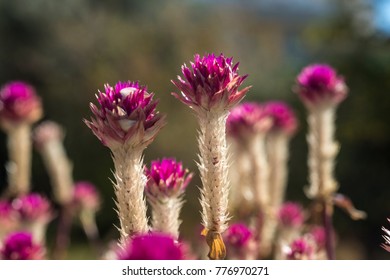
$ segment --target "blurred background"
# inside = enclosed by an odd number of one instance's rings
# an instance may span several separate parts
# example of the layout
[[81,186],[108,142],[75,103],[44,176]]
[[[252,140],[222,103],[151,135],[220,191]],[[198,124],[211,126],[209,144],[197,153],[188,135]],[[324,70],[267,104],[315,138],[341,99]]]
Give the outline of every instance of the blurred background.
[[[165,156],[175,157],[197,174],[187,190],[183,214],[182,234],[185,239],[196,239],[200,220],[198,196],[200,183],[195,162],[197,150],[197,123],[189,109],[170,95],[176,90],[170,81],[180,74],[180,65],[192,60],[195,53],[223,53],[240,63],[240,74],[250,74],[244,85],[254,85],[245,99],[261,102],[278,99],[289,103],[294,109],[300,121],[300,129],[291,144],[290,170],[287,199],[309,204],[302,190],[307,183],[307,157],[305,109],[291,89],[296,76],[306,64],[325,61],[333,66],[345,77],[350,90],[349,96],[338,109],[337,138],[341,144],[336,171],[341,193],[348,195],[358,208],[368,212],[368,220],[354,222],[341,210],[336,209],[334,220],[338,235],[338,259],[390,259],[390,255],[379,246],[383,242],[381,226],[389,226],[386,219],[390,214],[390,0],[208,0],[143,1],[139,0],[70,0],[64,1],[42,0],[0,0],[0,84],[17,79],[25,80],[35,86],[43,101],[46,119],[54,120],[66,128],[65,147],[74,164],[74,180],[89,180],[99,188],[104,200],[103,208],[98,214],[98,224],[103,239],[107,241],[117,237],[112,187],[109,179],[113,166],[108,148],[103,147],[81,120],[90,116],[89,102],[95,102],[94,94],[106,83],[114,84],[120,80],[138,80],[160,99],[159,111],[167,115],[168,124],[145,152],[145,162]],[[38,153],[33,154],[33,190],[52,196],[48,176]],[[73,258],[89,258],[82,245],[87,243],[81,227],[75,227],[72,232]],[[5,167],[7,160],[6,135],[0,132],[0,191],[4,190],[7,182]],[[56,219],[49,228],[49,234],[55,232]]]

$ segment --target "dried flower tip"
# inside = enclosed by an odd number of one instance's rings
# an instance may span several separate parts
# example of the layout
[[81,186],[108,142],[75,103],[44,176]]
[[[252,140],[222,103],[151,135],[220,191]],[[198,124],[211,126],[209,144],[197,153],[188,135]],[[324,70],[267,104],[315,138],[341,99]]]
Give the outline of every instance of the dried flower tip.
[[6,237],[0,250],[0,259],[7,260],[42,260],[44,257],[44,248],[39,244],[35,243],[32,237],[32,234],[27,232],[15,232]]
[[82,209],[87,209],[95,211],[97,211],[99,207],[101,202],[99,194],[96,189],[96,188],[92,183],[85,181],[80,181],[75,183],[74,187],[73,198],[73,203],[75,207],[81,210]]
[[168,235],[160,233],[153,233],[148,234],[138,235],[128,240],[127,244],[117,252],[117,258],[120,260],[182,260],[186,259],[184,247],[172,237]]
[[84,120],[86,124],[93,132],[102,143],[112,149],[118,146],[125,145],[146,147],[153,141],[159,130],[165,125],[164,118],[156,111],[157,101],[153,100],[153,94],[148,92],[146,87],[142,87],[136,82],[129,82],[118,82],[113,88],[108,84],[105,85],[105,92],[98,92],[97,99],[100,106],[98,107],[91,103],[90,106],[93,116],[90,121]]
[[309,260],[314,258],[314,248],[313,246],[307,239],[303,238],[299,238],[295,240],[289,246],[284,249],[287,259],[292,260]]
[[15,199],[12,203],[13,208],[16,210],[22,220],[28,222],[32,222],[36,221],[43,222],[48,222],[53,216],[53,214],[50,202],[44,197],[40,195],[35,193],[30,193],[32,194],[25,195]]
[[183,168],[182,162],[178,162],[174,159],[170,158],[164,158],[160,161],[161,160],[152,161],[150,169],[145,168],[145,173],[148,179],[146,187],[146,191],[148,195],[151,195],[156,197],[160,196],[165,197],[171,197],[179,195],[184,192],[185,188],[189,183],[192,178],[192,173],[188,174],[188,170]]
[[298,85],[296,90],[302,100],[307,106],[312,107],[327,105],[337,105],[347,97],[348,89],[342,77],[337,75],[336,71],[328,65],[324,64],[313,64],[304,68],[297,78]]
[[[382,245],[382,249],[383,247],[386,251],[390,252],[390,230],[389,230],[384,227],[382,227],[383,232],[384,230],[385,235],[383,235],[383,237],[385,241],[384,245],[383,243]],[[390,219],[387,220],[390,222]]]
[[254,134],[267,132],[271,128],[272,124],[272,119],[268,115],[265,109],[265,107],[258,103],[252,102],[246,102],[239,105],[232,109],[227,119],[227,132],[230,137],[237,139],[246,140],[252,138]]
[[61,141],[64,137],[64,132],[61,126],[56,123],[52,121],[46,121],[44,122],[43,122],[38,126],[34,129],[34,140],[38,148],[40,148],[47,143],[51,141]]
[[237,223],[230,225],[230,226],[227,230],[224,235],[224,239],[228,247],[230,246],[238,249],[243,247],[247,245],[248,241],[249,242],[253,235],[252,231],[244,224],[242,223]]
[[194,62],[191,62],[191,67],[187,67],[184,63],[182,67],[183,78],[178,75],[178,81],[171,81],[181,92],[180,94],[172,93],[179,100],[197,112],[214,110],[217,111],[224,111],[229,109],[236,105],[245,95],[249,89],[249,87],[239,90],[239,88],[248,75],[240,76],[238,73],[238,64],[233,64],[233,58],[226,58],[223,54],[216,56],[213,54],[208,54],[202,57],[198,53],[194,57]]
[[272,119],[272,131],[279,132],[283,133],[287,135],[292,135],[296,132],[298,125],[296,117],[293,111],[286,103],[277,101],[272,101],[274,102],[269,102],[265,104],[265,111],[268,116]]
[[281,207],[278,214],[279,222],[283,227],[299,227],[303,224],[304,220],[304,215],[303,210],[300,204],[292,202],[285,202]]
[[26,83],[21,81],[13,81],[4,85],[0,90],[0,120],[3,126],[7,128],[11,126],[16,123],[24,122],[29,123],[33,123],[40,119],[42,115],[42,107],[40,98],[36,94],[34,88]]

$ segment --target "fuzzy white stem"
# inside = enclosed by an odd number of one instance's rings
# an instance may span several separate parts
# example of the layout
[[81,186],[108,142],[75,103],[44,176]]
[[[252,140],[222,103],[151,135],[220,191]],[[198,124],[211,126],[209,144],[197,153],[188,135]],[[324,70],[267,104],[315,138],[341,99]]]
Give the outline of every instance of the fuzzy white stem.
[[115,168],[114,176],[116,181],[113,183],[116,196],[116,203],[118,216],[120,223],[120,244],[124,244],[128,236],[132,236],[139,233],[145,233],[149,230],[148,226],[147,209],[144,194],[144,190],[146,182],[146,177],[144,174],[142,153],[143,149],[137,148],[127,148],[122,146],[112,151]]
[[12,195],[20,195],[28,193],[30,189],[31,163],[31,147],[32,143],[31,136],[31,128],[30,124],[24,123],[20,123],[7,130],[8,134],[8,143],[9,161],[7,164],[8,177],[9,185],[9,193]]
[[230,209],[235,212],[241,213],[245,213],[249,211],[253,210],[254,195],[253,190],[251,186],[252,176],[251,163],[249,159],[248,152],[246,148],[244,148],[242,144],[233,141],[229,146],[230,150],[230,153],[234,159],[231,164],[229,171],[229,176],[231,184],[231,188],[229,200],[230,205]]
[[227,154],[226,131],[226,124],[227,112],[215,114],[209,112],[203,116],[199,116],[200,130],[198,140],[200,153],[198,166],[203,186],[201,196],[202,214],[203,224],[208,230],[220,233],[224,232],[227,228],[228,214],[228,197],[229,193],[228,170]]
[[168,233],[178,240],[179,234],[179,227],[182,221],[179,219],[180,211],[183,205],[183,201],[181,197],[163,198],[157,198],[152,196],[148,196],[148,200],[152,208],[152,225],[153,231]]
[[73,186],[74,184],[72,176],[72,171],[73,167],[71,163],[66,154],[63,144],[58,140],[52,140],[45,142],[40,150],[43,160],[50,177],[51,183],[53,187],[54,196],[58,203],[62,205],[66,205],[72,200],[73,194]]
[[307,139],[309,147],[309,156],[308,160],[309,170],[309,179],[310,185],[308,192],[309,197],[314,198],[327,198],[337,190],[338,186],[333,173],[334,172],[335,158],[338,152],[339,148],[338,144],[334,139],[335,126],[334,122],[335,114],[335,107],[327,107],[315,110],[311,110],[308,117],[309,131]]

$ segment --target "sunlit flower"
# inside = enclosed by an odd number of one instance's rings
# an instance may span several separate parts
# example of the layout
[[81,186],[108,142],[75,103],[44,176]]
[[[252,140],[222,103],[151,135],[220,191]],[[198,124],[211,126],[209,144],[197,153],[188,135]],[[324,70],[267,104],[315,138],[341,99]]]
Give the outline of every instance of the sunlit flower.
[[336,105],[345,99],[348,93],[348,89],[342,77],[337,75],[336,71],[331,66],[324,64],[313,64],[304,68],[297,78],[298,85],[296,90],[304,103],[310,107],[326,104]]
[[100,204],[100,198],[99,194],[96,189],[96,188],[92,183],[85,181],[80,181],[75,183],[74,187],[73,200],[74,205],[79,209],[89,209],[95,211],[99,208]]
[[233,64],[233,58],[226,58],[223,54],[216,56],[213,54],[208,54],[202,57],[197,53],[194,58],[194,62],[191,62],[191,67],[187,67],[184,63],[182,70],[183,77],[178,76],[178,81],[171,81],[181,92],[180,94],[172,93],[175,97],[196,111],[203,110],[227,110],[237,104],[245,95],[249,87],[239,90],[239,88],[248,75],[240,76],[238,73],[238,64]]
[[284,227],[299,227],[303,224],[304,220],[304,215],[303,210],[300,204],[292,202],[287,202],[282,205],[282,206],[279,211],[278,215],[279,219],[279,223]]
[[296,117],[293,111],[286,103],[278,101],[267,102],[264,106],[265,108],[266,115],[272,119],[272,131],[279,132],[283,133],[287,135],[291,135],[295,133],[298,125]]
[[285,248],[285,252],[287,259],[292,260],[309,260],[314,258],[314,247],[310,242],[310,241],[304,238],[299,238],[295,240],[290,244],[290,245]]
[[264,106],[259,103],[251,102],[245,102],[233,108],[230,113],[227,119],[227,131],[228,135],[236,139],[248,140],[248,138],[253,138],[254,135],[258,133],[265,133],[271,128],[272,124],[272,120],[267,113]]
[[30,85],[24,82],[20,81],[13,81],[4,85],[0,90],[0,119],[3,125],[7,126],[13,124],[22,122],[31,123],[35,122],[41,118],[42,114],[42,107],[40,98],[36,94],[34,88]]
[[99,140],[106,146],[112,148],[119,145],[125,144],[146,146],[151,143],[164,124],[163,117],[156,111],[157,101],[153,100],[153,94],[148,92],[146,87],[142,87],[136,82],[119,82],[113,87],[108,84],[104,85],[105,91],[99,92],[96,96],[100,106],[98,107],[91,103],[90,107],[93,114],[91,121],[85,120],[86,125],[90,128]]
[[20,216],[22,221],[31,222],[38,221],[42,222],[46,222],[50,220],[53,215],[51,205],[49,201],[44,197],[40,195],[35,193],[30,193],[32,194],[25,195],[15,199],[12,204],[14,208]]
[[151,234],[139,235],[135,236],[128,241],[124,248],[120,249],[117,254],[117,258],[121,260],[182,260],[186,259],[184,247],[182,245],[169,235],[164,234],[160,233],[149,233]]
[[253,235],[252,231],[244,224],[242,223],[237,223],[229,226],[227,230],[224,235],[226,244],[232,246],[237,247],[241,247],[245,246],[252,237]]
[[34,242],[33,238],[31,233],[25,232],[16,232],[11,234],[6,237],[0,250],[0,259],[7,260],[42,260],[44,257],[44,248],[40,245]]
[[154,196],[162,196],[168,197],[177,195],[183,192],[186,187],[192,178],[192,174],[188,174],[188,170],[183,168],[182,163],[178,162],[174,159],[170,158],[164,158],[160,161],[161,160],[152,161],[150,168],[151,169],[145,168],[145,172],[148,179],[146,189],[147,193]]

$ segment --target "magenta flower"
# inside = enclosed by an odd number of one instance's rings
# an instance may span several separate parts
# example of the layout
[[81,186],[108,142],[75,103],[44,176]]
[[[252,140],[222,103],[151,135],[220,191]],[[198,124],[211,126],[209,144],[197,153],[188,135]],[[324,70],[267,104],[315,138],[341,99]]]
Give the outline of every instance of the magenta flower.
[[160,161],[161,160],[152,161],[150,169],[145,168],[145,173],[148,179],[146,187],[146,190],[148,194],[155,196],[164,195],[162,196],[168,197],[175,196],[182,193],[192,178],[192,173],[188,174],[188,170],[183,168],[182,163],[178,162],[174,159],[170,158],[164,158]]
[[46,222],[50,220],[53,215],[51,205],[49,201],[44,197],[40,195],[35,193],[30,193],[32,194],[25,195],[15,199],[12,204],[14,208],[20,216],[23,221],[30,222],[39,221]]
[[100,204],[100,198],[95,186],[91,183],[86,181],[80,181],[75,183],[74,188],[73,198],[73,202],[76,207],[80,209],[88,209],[95,210],[95,211],[99,208]]
[[233,65],[233,58],[227,58],[222,54],[216,57],[214,54],[208,54],[202,57],[198,54],[196,54],[190,68],[184,64],[182,67],[182,73],[184,77],[178,76],[178,81],[171,81],[181,92],[182,94],[172,93],[176,98],[196,111],[203,110],[207,111],[214,110],[227,110],[237,104],[246,94],[250,87],[247,87],[241,90],[238,89],[248,75],[240,76],[238,73],[238,63]]
[[153,94],[148,92],[146,87],[142,87],[136,82],[118,82],[113,88],[108,84],[105,85],[105,92],[99,92],[96,96],[100,106],[99,108],[92,103],[89,105],[94,116],[91,121],[85,120],[84,121],[97,137],[105,146],[112,147],[128,143],[134,146],[141,146],[145,147],[153,141],[157,134],[164,124],[164,118],[156,111],[157,101],[153,100]]
[[348,90],[343,78],[337,75],[336,71],[331,66],[324,64],[313,64],[304,68],[297,78],[298,87],[297,88],[297,92],[305,104],[309,106],[314,106],[320,104],[329,104],[337,105],[346,98]]
[[0,90],[0,118],[1,122],[11,123],[16,123],[23,122],[32,123],[38,120],[42,115],[42,107],[40,98],[37,96],[33,87],[21,81],[13,81],[4,85]]
[[287,202],[282,205],[282,206],[279,211],[278,215],[279,219],[279,223],[284,227],[299,227],[303,224],[304,220],[304,215],[303,210],[300,204],[292,202]]
[[27,232],[16,232],[11,234],[6,237],[0,250],[0,259],[7,260],[42,260],[44,257],[44,250],[41,245],[37,244],[33,241],[32,234]]
[[[385,241],[384,245],[383,243],[382,245],[382,249],[383,247],[386,251],[390,252],[390,230],[389,230],[384,227],[382,227],[383,232],[384,230],[385,235],[383,235],[383,237]],[[390,219],[387,220],[390,222]]]
[[272,119],[272,131],[285,133],[286,135],[291,135],[295,133],[298,125],[296,117],[293,111],[286,103],[277,101],[272,101],[274,102],[269,102],[265,104],[265,110],[266,114]]
[[326,248],[325,247],[326,240],[326,235],[324,227],[320,226],[316,226],[310,230],[309,234],[314,241],[318,250]]
[[182,245],[169,235],[167,235],[160,233],[149,233],[151,234],[138,235],[128,240],[128,242],[125,247],[126,248],[120,250],[117,254],[118,260],[182,260],[186,259],[185,256],[184,248]]
[[243,247],[249,242],[253,235],[252,231],[244,224],[242,223],[237,223],[230,225],[230,226],[227,230],[224,235],[226,244],[236,248],[241,248]]
[[270,128],[272,124],[272,119],[270,118],[265,110],[265,107],[258,103],[252,102],[246,102],[239,105],[232,109],[227,119],[227,133],[232,137],[239,139],[247,139],[253,137],[254,134],[266,132]]
[[309,241],[303,238],[299,238],[295,240],[294,240],[287,249],[286,252],[287,259],[292,260],[308,260],[313,259],[314,255],[314,249],[312,245]]

